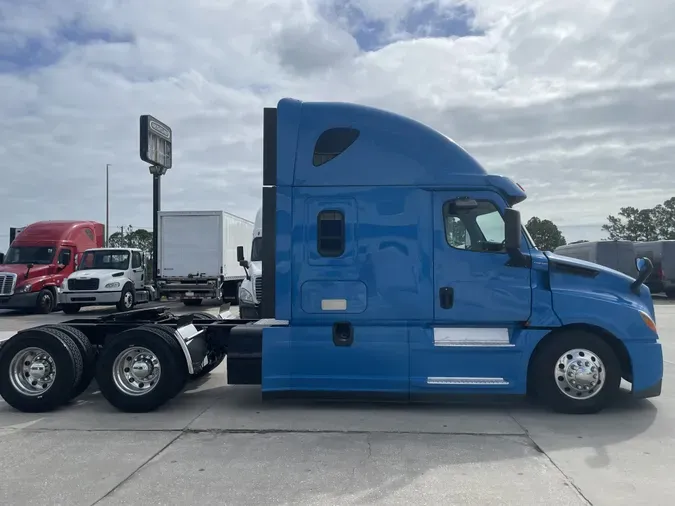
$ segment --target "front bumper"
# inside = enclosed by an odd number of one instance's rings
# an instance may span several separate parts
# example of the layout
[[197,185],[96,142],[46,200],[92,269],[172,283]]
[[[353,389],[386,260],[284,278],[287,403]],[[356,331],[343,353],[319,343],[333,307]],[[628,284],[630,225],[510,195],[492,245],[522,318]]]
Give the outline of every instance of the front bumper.
[[11,296],[0,296],[0,309],[22,309],[36,307],[39,292],[27,293],[15,294]]
[[661,392],[664,366],[662,348],[661,344],[657,342],[623,342],[626,346],[631,362],[633,375],[632,388],[632,395],[637,398],[647,398],[660,396]]
[[75,292],[61,292],[60,297],[61,304],[101,305],[108,305],[115,304],[120,301],[122,291],[77,291]]

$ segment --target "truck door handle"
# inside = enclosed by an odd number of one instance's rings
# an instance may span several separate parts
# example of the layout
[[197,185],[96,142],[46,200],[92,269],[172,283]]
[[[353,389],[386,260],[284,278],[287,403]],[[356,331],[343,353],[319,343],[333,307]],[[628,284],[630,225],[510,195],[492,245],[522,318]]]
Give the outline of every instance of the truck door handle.
[[352,323],[341,322],[333,324],[333,341],[335,346],[351,346],[353,343],[353,328],[351,324]]
[[452,308],[454,301],[454,292],[453,288],[449,287],[441,287],[439,291],[439,299],[441,308],[446,309]]

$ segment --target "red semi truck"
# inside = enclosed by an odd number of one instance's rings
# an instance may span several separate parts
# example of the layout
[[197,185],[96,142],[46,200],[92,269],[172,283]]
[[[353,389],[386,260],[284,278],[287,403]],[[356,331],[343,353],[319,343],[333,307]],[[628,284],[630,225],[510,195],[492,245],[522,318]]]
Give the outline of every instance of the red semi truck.
[[40,221],[32,224],[22,229],[12,242],[6,254],[0,253],[0,309],[30,310],[37,313],[48,314],[58,306],[58,295],[61,284],[76,268],[79,255],[87,249],[104,246],[104,225],[93,221]]

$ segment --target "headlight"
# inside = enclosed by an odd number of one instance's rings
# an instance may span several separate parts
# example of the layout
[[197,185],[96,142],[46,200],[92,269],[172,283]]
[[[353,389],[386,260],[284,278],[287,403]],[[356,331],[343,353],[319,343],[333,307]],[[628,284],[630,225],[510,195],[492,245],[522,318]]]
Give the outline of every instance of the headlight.
[[658,333],[656,325],[653,319],[645,312],[640,310],[639,312],[642,319],[646,326],[655,333]]
[[105,285],[106,290],[107,289],[116,288],[120,286],[120,283],[118,282],[112,282]]
[[27,284],[20,287],[15,290],[15,293],[26,293],[30,292],[32,288],[32,284]]
[[239,295],[239,301],[242,302],[246,302],[253,303],[254,300],[252,294],[247,290],[243,288],[240,288]]

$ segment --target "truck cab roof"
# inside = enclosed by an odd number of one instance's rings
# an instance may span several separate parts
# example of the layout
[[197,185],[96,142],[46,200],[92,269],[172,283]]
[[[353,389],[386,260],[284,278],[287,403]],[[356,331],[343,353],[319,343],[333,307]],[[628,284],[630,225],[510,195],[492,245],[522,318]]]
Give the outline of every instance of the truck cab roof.
[[420,186],[450,188],[454,186],[498,189],[512,206],[525,199],[526,195],[522,188],[507,177],[488,174],[478,161],[450,138],[422,123],[394,113],[357,104],[334,102],[305,102],[285,97],[272,109],[277,132],[275,146],[269,145],[270,153],[265,154],[266,159],[263,184],[267,186],[320,187],[353,186]]

